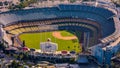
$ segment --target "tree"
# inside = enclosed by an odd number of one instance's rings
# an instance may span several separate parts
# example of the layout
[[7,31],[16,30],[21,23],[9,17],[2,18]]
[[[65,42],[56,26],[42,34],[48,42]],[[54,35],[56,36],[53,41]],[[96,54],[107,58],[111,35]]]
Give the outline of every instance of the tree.
[[4,3],[0,2],[0,6],[3,6],[3,4]]
[[16,68],[18,68],[19,63],[17,63],[14,59],[12,63],[11,62],[11,67]]
[[8,5],[8,2],[6,1],[3,3],[6,5]]
[[30,4],[37,3],[37,0],[20,0],[20,4],[18,5],[12,6],[12,4],[9,8],[13,10],[16,9],[21,9],[29,6]]
[[76,45],[74,45],[74,49],[76,52]]
[[25,46],[25,40],[23,40],[23,44],[22,44],[24,48]]
[[70,48],[70,46],[68,46],[68,51]]
[[64,2],[64,0],[60,0],[60,2]]
[[120,0],[111,0],[113,3],[120,7]]
[[70,3],[72,3],[76,2],[76,0],[70,0]]
[[74,45],[74,48],[76,48],[76,45]]

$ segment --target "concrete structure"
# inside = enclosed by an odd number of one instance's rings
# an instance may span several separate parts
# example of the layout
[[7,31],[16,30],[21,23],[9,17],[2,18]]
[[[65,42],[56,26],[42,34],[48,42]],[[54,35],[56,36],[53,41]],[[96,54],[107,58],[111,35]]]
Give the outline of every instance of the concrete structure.
[[[48,25],[57,25],[59,29],[58,30],[64,29],[74,30],[72,29],[82,32],[88,32],[90,33],[90,37],[95,36],[94,39],[95,37],[94,41],[98,40],[97,44],[100,43],[101,44],[100,47],[95,48],[94,54],[93,54],[101,64],[105,63],[110,65],[110,63],[106,62],[106,61],[110,61],[112,54],[110,51],[106,51],[103,49],[106,49],[106,46],[111,46],[115,47],[116,46],[120,43],[120,22],[118,16],[117,17],[118,13],[116,10],[116,8],[114,5],[112,7],[107,5],[112,5],[112,4],[106,4],[108,3],[103,4],[98,2],[97,6],[96,4],[95,6],[96,1],[94,4],[93,2],[91,3],[87,2],[89,3],[77,4],[62,4],[50,7],[39,8],[26,10],[13,11],[5,12],[0,14],[0,23],[5,26],[3,27],[5,31],[7,31],[13,35],[17,35],[21,34],[21,33],[46,31],[50,29]],[[56,45],[49,42],[44,42],[46,43],[41,43],[41,47],[44,53],[45,52],[53,52],[58,49],[57,48],[56,46],[52,46],[52,45]],[[116,50],[117,46],[115,49],[113,49],[113,52],[117,52]],[[103,63],[103,57],[107,59]],[[46,28],[42,28],[43,25],[46,25]],[[109,57],[109,59],[108,59],[105,57]],[[96,44],[95,46],[97,46]]]

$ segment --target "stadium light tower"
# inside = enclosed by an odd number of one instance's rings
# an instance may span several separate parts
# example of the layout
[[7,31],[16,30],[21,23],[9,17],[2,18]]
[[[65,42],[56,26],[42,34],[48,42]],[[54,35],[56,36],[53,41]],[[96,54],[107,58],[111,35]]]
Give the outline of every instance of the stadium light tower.
[[98,1],[96,0],[95,5],[96,8],[98,5]]

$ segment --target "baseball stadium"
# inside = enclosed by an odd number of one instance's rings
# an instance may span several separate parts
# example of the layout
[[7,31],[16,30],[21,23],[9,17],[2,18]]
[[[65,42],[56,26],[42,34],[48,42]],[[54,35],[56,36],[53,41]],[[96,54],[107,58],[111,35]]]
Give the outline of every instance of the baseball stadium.
[[[120,27],[119,29],[120,24],[119,20],[117,16],[117,11],[113,8],[109,8],[109,7],[102,4],[89,4],[85,3],[81,4],[60,4],[50,7],[35,8],[31,9],[14,10],[6,12],[0,13],[0,16],[1,32],[2,30],[1,35],[3,38],[8,44],[10,46],[20,47],[24,45],[25,46],[29,48],[33,48],[37,50],[41,50],[40,43],[45,42],[47,42],[48,37],[52,41],[50,42],[57,43],[58,47],[59,48],[55,51],[74,51],[78,54],[83,52],[84,51],[88,51],[89,49],[92,55],[96,57],[98,61],[98,62],[102,64],[102,63],[99,56],[98,58],[98,52],[96,46],[100,47],[103,50],[107,50],[107,47],[112,47],[115,54],[117,51],[117,49],[114,49],[114,47],[118,46],[119,45],[120,33]],[[95,51],[92,51],[90,50],[94,50]]]

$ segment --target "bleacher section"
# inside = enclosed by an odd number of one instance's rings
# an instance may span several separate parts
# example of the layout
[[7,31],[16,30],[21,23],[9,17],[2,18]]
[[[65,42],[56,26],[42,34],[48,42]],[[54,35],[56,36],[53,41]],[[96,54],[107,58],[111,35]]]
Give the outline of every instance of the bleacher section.
[[[79,26],[79,29],[80,27],[84,27],[87,28],[95,32],[97,32],[96,28],[85,24],[80,24],[78,23],[77,25],[76,23],[70,23],[70,24],[69,23],[66,23],[66,24],[63,23],[63,24],[54,24],[54,25],[42,25],[42,26],[39,26],[37,25],[35,26],[35,25],[31,25],[31,26],[20,27],[9,31],[11,34],[20,34],[20,33],[25,33],[26,32],[46,31],[46,30],[59,30],[58,27],[62,27],[63,26],[64,27],[64,26],[71,26],[72,29],[72,26]],[[85,29],[82,28],[81,29],[83,29],[82,31],[85,31]],[[75,29],[75,27],[73,27],[73,29]],[[77,27],[76,28],[77,28]]]
[[76,4],[72,5],[65,5],[63,4],[62,6],[62,4],[57,7],[62,11],[84,11],[82,12],[86,11],[84,12],[90,12],[91,13],[92,12],[96,14],[101,15],[106,18],[108,18],[114,15],[113,12],[111,12],[105,9],[98,7],[97,8],[92,6],[80,5],[74,5]]
[[115,23],[115,27],[116,29],[114,33],[107,37],[101,40],[103,44],[104,43],[105,43],[109,41],[110,42],[115,42],[113,41],[120,37],[120,27],[119,29],[120,25],[120,22],[117,16],[115,17],[113,17]]
[[[109,20],[113,15],[114,17],[114,13],[112,13],[112,12],[108,10],[103,8],[90,6],[80,5],[64,5],[62,4],[55,7],[47,8],[39,8],[24,10],[15,11],[11,11],[0,14],[1,18],[0,16],[0,22],[6,25],[10,24],[11,23],[15,23],[20,21],[22,22],[27,21],[25,22],[29,21],[38,20],[42,20],[56,18],[62,18],[66,17],[75,18],[80,18],[89,19],[95,21],[97,21],[102,27],[101,26],[102,32],[103,37],[105,37],[111,34],[115,31],[114,25],[114,21],[113,20]],[[110,29],[112,30],[109,30]]]
[[[108,10],[104,8],[87,5],[68,4],[60,4],[60,5],[52,7],[41,8],[37,8],[24,10],[18,10],[10,11],[2,13],[0,13],[0,23],[4,24],[5,26],[5,30],[10,31],[11,31],[11,33],[17,34],[23,32],[27,30],[28,31],[32,30],[32,31],[36,29],[41,29],[35,27],[31,29],[25,28],[19,29],[18,28],[36,25],[52,24],[50,23],[52,22],[57,22],[57,19],[62,18],[62,19],[67,18],[72,19],[74,18],[78,19],[76,18],[87,19],[92,21],[96,21],[99,25],[100,23],[101,33],[103,38],[107,38],[102,40],[103,43],[113,40],[116,38],[115,24],[114,23],[113,16],[115,16],[115,14],[111,11]],[[55,20],[50,22],[46,21],[42,22],[42,20],[52,20],[50,19],[55,19]],[[14,25],[12,24],[18,24],[16,25],[12,26]],[[110,34],[114,33],[113,34],[113,35]],[[16,27],[17,29],[15,29]],[[39,21],[41,22],[38,22]],[[16,31],[13,31],[14,30]],[[110,37],[107,37],[108,36]]]

